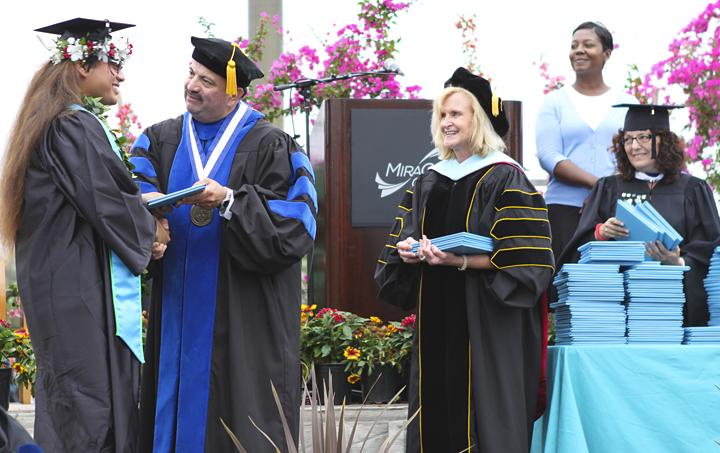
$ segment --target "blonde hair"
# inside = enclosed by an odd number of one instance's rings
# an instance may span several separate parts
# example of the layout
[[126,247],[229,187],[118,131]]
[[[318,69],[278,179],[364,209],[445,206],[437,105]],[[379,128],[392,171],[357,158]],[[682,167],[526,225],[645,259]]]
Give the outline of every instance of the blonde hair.
[[56,65],[48,62],[37,71],[29,85],[9,138],[4,158],[0,187],[0,241],[7,252],[12,251],[23,208],[25,178],[30,160],[52,120],[62,113],[70,105],[81,101],[80,79],[74,63],[64,62]]
[[470,140],[470,145],[472,153],[484,157],[493,150],[506,151],[506,146],[503,140],[495,131],[487,115],[480,105],[476,97],[469,91],[463,88],[457,87],[448,87],[437,97],[433,103],[433,111],[431,123],[431,131],[435,145],[439,150],[441,159],[445,160],[454,158],[454,152],[444,145],[444,138],[441,126],[441,109],[449,97],[454,94],[459,93],[463,95],[470,100],[472,113],[472,132]]

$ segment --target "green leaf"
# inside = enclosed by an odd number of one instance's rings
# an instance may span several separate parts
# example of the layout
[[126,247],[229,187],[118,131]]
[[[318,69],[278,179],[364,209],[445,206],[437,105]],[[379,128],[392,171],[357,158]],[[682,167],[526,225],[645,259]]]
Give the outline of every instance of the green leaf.
[[321,352],[322,356],[327,356],[331,353],[332,349],[331,346],[326,344],[321,347]]

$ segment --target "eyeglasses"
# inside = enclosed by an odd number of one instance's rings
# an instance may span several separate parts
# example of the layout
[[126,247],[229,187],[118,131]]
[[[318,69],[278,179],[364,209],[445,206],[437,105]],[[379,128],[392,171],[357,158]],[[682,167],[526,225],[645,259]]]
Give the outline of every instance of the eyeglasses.
[[120,63],[110,62],[108,65],[110,72],[112,76],[117,76],[118,74],[122,69],[122,63]]
[[641,145],[646,145],[650,143],[652,139],[652,135],[648,134],[642,134],[634,137],[632,136],[626,136],[622,139],[624,146],[628,147],[632,146],[633,141],[636,140]]

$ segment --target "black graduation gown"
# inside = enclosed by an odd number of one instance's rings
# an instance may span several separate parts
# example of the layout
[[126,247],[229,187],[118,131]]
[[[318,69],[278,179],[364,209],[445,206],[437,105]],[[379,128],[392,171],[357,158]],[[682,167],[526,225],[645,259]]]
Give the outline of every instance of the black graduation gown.
[[122,340],[115,336],[114,312],[111,291],[108,247],[112,249],[134,273],[139,274],[148,264],[155,235],[155,220],[144,206],[138,190],[121,160],[115,155],[98,120],[87,112],[64,113],[52,122],[31,159],[25,179],[24,204],[16,241],[16,256],[18,285],[37,361],[35,438],[45,452],[137,452],[139,363]]
[[661,179],[651,191],[647,181],[635,179],[626,182],[620,175],[608,176],[599,180],[593,189],[584,208],[576,233],[562,254],[558,268],[565,262],[576,262],[579,258],[578,247],[587,242],[593,240],[596,225],[615,215],[617,200],[622,199],[636,204],[647,200],[657,210],[684,239],[680,244],[681,253],[686,265],[692,269],[685,274],[684,282],[686,299],[684,311],[684,326],[706,326],[708,320],[707,295],[704,289],[703,280],[706,276],[714,242],[720,238],[720,221],[712,192],[709,186],[702,180],[687,174],[681,174],[673,183],[667,183]]
[[17,452],[19,447],[23,445],[36,445],[29,434],[16,418],[9,414],[4,408],[0,407],[0,453],[13,453]]
[[[408,427],[407,452],[425,452],[460,451],[472,446],[471,452],[528,452],[541,376],[543,308],[538,302],[554,271],[547,210],[542,197],[519,168],[506,164],[497,164],[476,171],[455,182],[433,170],[418,178],[412,191],[406,192],[384,250],[380,257],[375,277],[380,287],[379,296],[383,301],[408,309],[417,307],[417,325],[409,390],[410,415],[422,406],[421,415]],[[404,264],[396,252],[395,243],[410,236],[416,239],[425,234],[430,238],[460,231],[495,237],[495,251],[491,256],[496,269],[459,271],[453,267]]]
[[[299,151],[298,145],[286,134],[262,119],[249,131],[236,150],[227,184],[235,193],[231,220],[222,220],[219,267],[205,449],[206,453],[235,451],[229,437],[218,421],[221,417],[249,452],[274,452],[269,443],[251,423],[248,416],[285,451],[285,436],[271,390],[271,381],[276,387],[295,442],[298,438],[301,374],[299,352],[300,348],[301,258],[312,249],[313,240],[300,221],[275,215],[268,207],[268,199],[286,199],[292,180],[290,154]],[[162,261],[153,271],[154,280],[141,402],[141,444],[143,451],[152,452],[161,332],[162,294]],[[144,132],[150,141],[147,149],[135,148],[135,155],[149,159],[158,177],[138,176],[164,192],[181,135],[182,116],[153,126]]]

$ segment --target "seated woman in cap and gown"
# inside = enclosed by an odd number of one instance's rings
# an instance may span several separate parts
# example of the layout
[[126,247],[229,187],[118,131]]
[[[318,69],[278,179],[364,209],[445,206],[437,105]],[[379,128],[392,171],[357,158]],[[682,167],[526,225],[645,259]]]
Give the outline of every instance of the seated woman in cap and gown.
[[712,190],[705,181],[683,172],[686,160],[683,140],[669,129],[669,110],[676,106],[620,104],[618,108],[628,108],[623,128],[613,138],[612,147],[617,163],[618,174],[600,179],[592,191],[585,206],[576,232],[561,256],[558,267],[567,262],[575,262],[579,259],[578,247],[589,241],[627,237],[629,231],[615,216],[617,201],[624,200],[634,204],[649,202],[684,239],[675,250],[667,250],[661,241],[646,244],[647,254],[653,259],[668,265],[685,265],[690,267],[684,278],[685,295],[684,326],[705,326],[708,320],[707,297],[703,285],[714,243],[720,236],[720,221]]
[[1,190],[0,236],[9,249],[14,245],[19,290],[37,362],[34,437],[45,452],[107,452],[128,453],[137,452],[138,398],[142,344],[140,292],[140,274],[152,258],[161,258],[168,236],[144,205],[141,194],[121,156],[116,140],[102,119],[86,109],[118,102],[118,86],[125,80],[121,67],[132,48],[126,41],[111,39],[110,31],[123,29],[131,25],[83,19],[76,19],[36,30],[59,35],[52,46],[50,59],[33,77],[10,136],[4,163]]
[[[501,138],[509,127],[500,99],[493,95],[488,81],[460,67],[446,83],[446,88],[434,102],[431,130],[443,160],[418,178],[404,196],[374,276],[380,287],[379,297],[385,302],[417,311],[417,326],[409,389],[409,415],[420,412],[408,429],[407,452],[470,451],[527,452],[537,411],[544,338],[543,325],[545,307],[538,302],[553,273],[550,231],[544,200],[517,163],[503,153],[505,145]],[[491,254],[461,255],[441,251],[428,239],[459,232],[469,232],[494,238],[494,250]],[[417,255],[410,248],[419,240]]]

